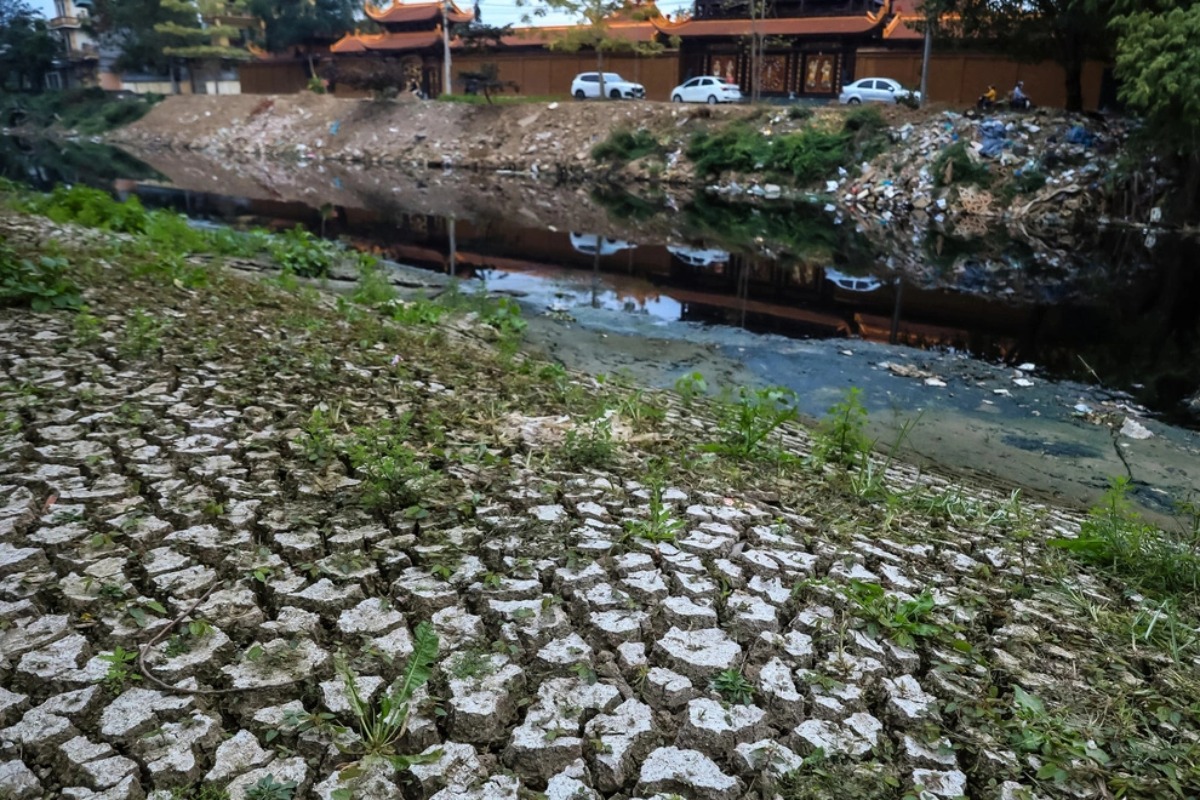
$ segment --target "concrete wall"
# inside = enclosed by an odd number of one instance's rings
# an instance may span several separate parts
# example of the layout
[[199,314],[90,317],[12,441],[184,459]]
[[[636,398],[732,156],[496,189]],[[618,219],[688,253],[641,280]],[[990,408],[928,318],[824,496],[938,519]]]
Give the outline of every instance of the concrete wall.
[[[929,91],[931,100],[955,105],[972,105],[991,83],[1002,97],[1007,95],[1018,80],[1024,80],[1026,92],[1037,106],[1064,107],[1066,102],[1065,75],[1061,67],[1053,62],[1023,63],[992,54],[934,54],[931,60]],[[920,85],[921,53],[860,49],[856,58],[855,78],[874,77],[888,77],[914,88]],[[1098,105],[1104,65],[1099,62],[1087,62],[1082,77],[1084,109],[1095,109]]]

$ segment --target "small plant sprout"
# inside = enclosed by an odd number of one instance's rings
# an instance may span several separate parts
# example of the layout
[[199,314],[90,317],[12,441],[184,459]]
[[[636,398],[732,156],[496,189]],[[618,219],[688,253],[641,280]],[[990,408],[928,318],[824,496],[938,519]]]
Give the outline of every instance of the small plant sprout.
[[929,621],[935,602],[930,592],[926,590],[912,600],[901,600],[896,596],[887,594],[878,584],[852,580],[845,596],[851,605],[851,613],[867,622],[867,633],[873,637],[887,634],[898,646],[912,648],[918,638],[936,637],[949,630]]
[[646,518],[626,521],[625,526],[630,535],[652,542],[673,542],[684,525],[683,521],[673,517],[671,507],[663,501],[664,488],[661,480],[656,478],[648,485],[649,501],[649,510]]
[[755,690],[754,685],[745,678],[740,670],[731,668],[720,672],[711,680],[711,688],[723,697],[728,703],[735,704],[748,705],[752,702]]
[[814,457],[820,463],[832,462],[846,466],[853,466],[872,449],[872,443],[866,436],[867,411],[861,400],[861,389],[852,386],[847,392],[843,400],[830,407],[826,417],[817,428],[814,446]]
[[297,785],[295,781],[277,781],[273,774],[268,774],[247,788],[245,796],[249,800],[293,800],[294,795]]
[[792,390],[781,387],[753,390],[742,386],[733,402],[722,404],[719,423],[722,440],[705,446],[704,450],[735,458],[751,460],[777,458],[780,454],[779,448],[769,446],[769,439],[782,425],[797,420],[796,395]]
[[119,645],[110,653],[100,655],[99,659],[107,663],[108,667],[105,675],[101,681],[112,695],[119,695],[130,683],[141,682],[142,676],[132,667],[138,656],[137,650],[126,650]]
[[[354,741],[348,745],[339,743],[339,749],[362,760],[382,758],[388,761],[399,771],[407,770],[413,764],[430,762],[440,757],[440,751],[420,756],[399,754],[396,750],[408,729],[413,696],[429,680],[438,651],[438,639],[431,626],[423,621],[414,631],[414,650],[407,662],[400,680],[373,702],[363,698],[359,690],[356,676],[342,653],[336,657],[335,668],[342,680],[354,718]],[[342,779],[348,780],[356,776],[353,767],[342,771]]]

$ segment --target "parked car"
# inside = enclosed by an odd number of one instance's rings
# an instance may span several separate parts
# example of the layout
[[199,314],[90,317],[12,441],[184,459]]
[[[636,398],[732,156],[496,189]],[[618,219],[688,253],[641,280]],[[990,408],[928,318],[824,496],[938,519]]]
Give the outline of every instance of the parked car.
[[883,282],[873,276],[854,276],[829,268],[824,268],[825,279],[840,289],[855,292],[871,292],[882,288]]
[[727,263],[731,255],[726,251],[715,249],[702,249],[680,246],[668,245],[666,249],[679,260],[688,265],[698,267],[706,267],[714,265]]
[[[614,99],[640,99],[645,97],[645,90],[642,84],[627,81],[618,74],[605,72],[603,76],[603,89],[606,95]],[[597,98],[601,97],[600,72],[585,72],[577,75],[571,85],[571,93],[576,99]]]
[[689,80],[673,89],[670,95],[672,102],[692,102],[714,104],[725,102],[738,102],[743,100],[743,95],[737,85],[718,77],[708,76],[701,76]]
[[570,238],[572,246],[576,251],[593,256],[598,251],[601,256],[611,255],[624,250],[636,248],[636,244],[623,240],[604,237],[594,234],[584,234],[572,232]]
[[865,102],[899,103],[903,99],[909,97],[920,103],[920,92],[905,89],[899,82],[888,78],[864,78],[844,86],[839,96],[839,102],[843,104],[859,104]]

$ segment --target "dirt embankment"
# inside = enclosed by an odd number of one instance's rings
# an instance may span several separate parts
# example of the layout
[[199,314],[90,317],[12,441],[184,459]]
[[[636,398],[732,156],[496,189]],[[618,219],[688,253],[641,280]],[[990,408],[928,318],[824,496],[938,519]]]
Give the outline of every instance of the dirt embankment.
[[[109,136],[112,140],[133,146],[309,161],[521,172],[580,180],[607,179],[618,183],[690,186],[713,183],[685,154],[694,134],[740,122],[748,123],[747,136],[769,143],[810,126],[837,128],[845,110],[834,106],[814,110],[765,106],[691,106],[646,102],[559,102],[487,106],[405,99],[388,103],[305,94],[278,96],[170,97],[139,121]],[[1062,229],[1098,217],[1147,221],[1169,182],[1151,174],[1132,185],[1150,187],[1133,198],[1112,180],[1125,138],[1124,123],[1042,110],[1033,115],[996,113],[981,119],[944,109],[915,111],[895,106],[882,108],[892,144],[867,165],[850,164],[818,185],[791,187],[775,176],[725,174],[711,189],[725,195],[745,199],[778,197],[808,190],[822,191],[862,227],[947,225],[973,231],[1001,219]],[[596,163],[591,150],[620,130],[648,132],[658,152],[620,165]]]

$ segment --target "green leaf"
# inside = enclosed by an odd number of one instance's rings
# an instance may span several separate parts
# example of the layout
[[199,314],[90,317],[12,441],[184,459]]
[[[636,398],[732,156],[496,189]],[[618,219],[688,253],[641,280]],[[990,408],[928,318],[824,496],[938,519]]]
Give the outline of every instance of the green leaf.
[[404,676],[401,683],[392,698],[404,703],[410,699],[416,690],[428,681],[432,673],[432,667],[438,652],[438,638],[429,622],[421,622],[414,631],[414,650],[407,662]]
[[151,600],[142,604],[143,606],[152,610],[159,614],[164,616],[168,613],[166,608],[158,601]]
[[1042,701],[1037,697],[1026,692],[1019,686],[1014,686],[1014,701],[1018,708],[1036,715],[1045,715],[1045,707]]
[[428,753],[388,757],[388,759],[398,771],[405,771],[414,765],[434,763],[441,759],[443,752],[440,748],[436,750]]

